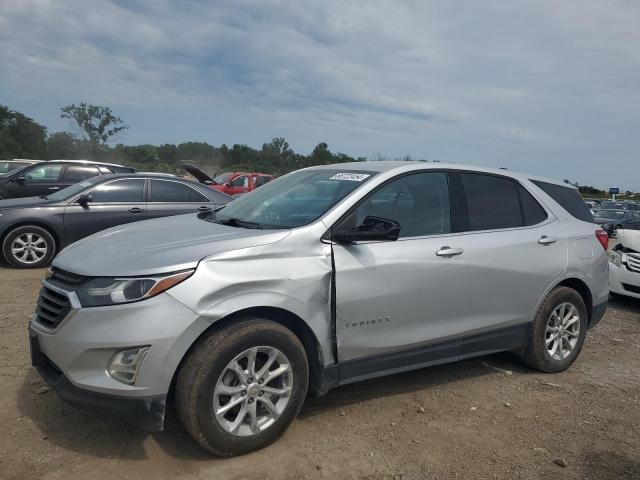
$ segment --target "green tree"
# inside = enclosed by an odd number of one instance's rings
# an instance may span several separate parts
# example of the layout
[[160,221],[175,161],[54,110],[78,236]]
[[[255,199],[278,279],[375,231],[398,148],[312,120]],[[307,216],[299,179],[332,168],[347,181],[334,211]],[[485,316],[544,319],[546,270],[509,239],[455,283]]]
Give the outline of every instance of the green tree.
[[61,108],[61,117],[69,120],[72,126],[83,141],[88,144],[92,150],[97,150],[106,146],[107,142],[115,138],[129,127],[118,116],[114,115],[112,111],[109,107],[81,103],[77,105],[74,104]]
[[84,157],[82,150],[78,144],[77,140],[69,132],[56,132],[48,137],[46,141],[47,151],[46,155],[48,159],[75,159]]
[[19,112],[12,110],[5,106],[0,105],[0,158],[33,158],[38,159],[44,157],[46,150],[46,128]]

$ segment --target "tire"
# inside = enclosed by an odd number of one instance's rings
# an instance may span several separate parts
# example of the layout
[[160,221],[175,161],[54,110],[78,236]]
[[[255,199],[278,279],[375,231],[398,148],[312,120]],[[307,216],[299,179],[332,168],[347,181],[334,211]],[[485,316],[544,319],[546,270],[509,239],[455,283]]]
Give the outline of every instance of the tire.
[[[305,351],[300,341],[290,330],[275,322],[256,318],[234,322],[221,330],[211,333],[200,342],[183,363],[176,380],[175,403],[179,419],[191,436],[204,448],[215,455],[227,457],[243,454],[265,447],[280,437],[298,413],[305,399],[308,382],[308,364]],[[252,349],[258,349],[256,364],[258,370],[265,365],[259,363],[266,359],[267,352],[259,349],[270,349],[269,355],[276,350],[285,357],[277,357],[269,371],[274,372],[288,365],[291,374],[286,373],[260,386],[257,378],[246,378],[249,358],[237,357]],[[256,410],[255,418],[262,422],[260,430],[254,431],[250,423],[252,417],[248,412],[245,417],[242,409],[250,409],[252,404]],[[241,401],[220,419],[214,411],[219,412],[236,400]],[[244,389],[229,396],[219,394],[222,383],[229,389]],[[289,395],[276,396],[266,392],[269,387],[284,391],[290,387]],[[278,417],[269,416],[266,401],[280,409]],[[246,382],[240,382],[240,372],[228,368],[237,359]],[[240,426],[235,433],[229,431],[242,415]]]
[[[525,364],[534,369],[549,373],[556,373],[566,370],[575,360],[579,354],[586,338],[587,322],[587,309],[581,296],[573,289],[566,287],[558,287],[550,292],[547,297],[539,308],[532,326],[528,345],[522,357]],[[567,323],[575,319],[569,307],[573,307],[578,316],[577,321],[573,321],[570,326],[559,331],[568,332],[562,341],[552,340],[548,348],[553,349],[554,343],[561,344],[564,351],[560,352],[560,348],[556,348],[556,352],[552,355],[546,345],[555,332],[547,332],[547,325],[551,329],[555,329],[556,320],[558,316],[553,313],[563,305],[566,305]],[[571,346],[570,352],[564,357],[565,352]]]
[[[2,244],[2,250],[5,260],[12,266],[16,268],[40,268],[49,264],[55,255],[56,251],[56,242],[52,235],[45,229],[41,227],[28,225],[16,228],[8,233],[5,237]],[[24,246],[27,242],[27,249],[31,249],[31,253],[24,253]],[[23,247],[23,251],[20,252],[13,249]]]

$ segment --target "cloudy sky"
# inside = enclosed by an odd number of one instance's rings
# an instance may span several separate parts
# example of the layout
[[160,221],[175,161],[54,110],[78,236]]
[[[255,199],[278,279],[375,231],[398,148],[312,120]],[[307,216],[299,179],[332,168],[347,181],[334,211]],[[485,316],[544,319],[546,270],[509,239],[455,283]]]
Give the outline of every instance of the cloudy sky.
[[504,167],[603,187],[616,186],[640,190],[640,3],[636,0],[383,1],[157,0],[0,0],[0,103],[25,113],[55,132],[69,127],[59,116],[60,106],[83,101],[111,106],[130,126],[123,143],[178,143],[189,139],[217,144],[245,143],[256,147],[276,136],[284,136],[295,150],[307,154],[320,140],[328,143],[331,150],[358,156],[411,157]]

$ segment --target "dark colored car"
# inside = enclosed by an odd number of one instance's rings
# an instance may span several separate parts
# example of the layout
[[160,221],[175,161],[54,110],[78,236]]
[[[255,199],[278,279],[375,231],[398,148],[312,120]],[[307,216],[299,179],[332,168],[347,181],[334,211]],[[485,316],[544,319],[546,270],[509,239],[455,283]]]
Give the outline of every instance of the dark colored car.
[[60,250],[70,244],[99,231],[115,226],[137,221],[182,214],[210,211],[231,201],[232,197],[195,182],[161,175],[134,174],[113,174],[97,176],[46,196],[4,200],[0,201],[0,242],[4,257],[9,264],[18,268],[35,268],[47,265]]
[[14,159],[12,160],[0,160],[0,177],[11,173],[26,166],[31,165],[38,162],[37,160],[19,159]]
[[36,196],[50,194],[87,179],[101,175],[117,173],[132,173],[136,169],[122,165],[80,160],[52,160],[50,161],[41,161],[14,171],[0,177],[0,199],[5,199]]
[[640,229],[640,213],[631,210],[615,209],[609,209],[605,210],[599,210],[594,213],[594,221],[600,225],[611,237],[617,229],[631,229],[636,230]]

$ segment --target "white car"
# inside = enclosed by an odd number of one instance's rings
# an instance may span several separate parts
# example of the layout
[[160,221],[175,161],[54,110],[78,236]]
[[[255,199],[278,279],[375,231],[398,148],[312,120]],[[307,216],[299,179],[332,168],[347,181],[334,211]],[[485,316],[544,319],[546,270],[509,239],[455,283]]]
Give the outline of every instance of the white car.
[[609,281],[610,291],[615,294],[628,296],[640,299],[640,231],[623,229],[621,229],[616,232],[620,243],[615,246],[608,252],[609,258]]

